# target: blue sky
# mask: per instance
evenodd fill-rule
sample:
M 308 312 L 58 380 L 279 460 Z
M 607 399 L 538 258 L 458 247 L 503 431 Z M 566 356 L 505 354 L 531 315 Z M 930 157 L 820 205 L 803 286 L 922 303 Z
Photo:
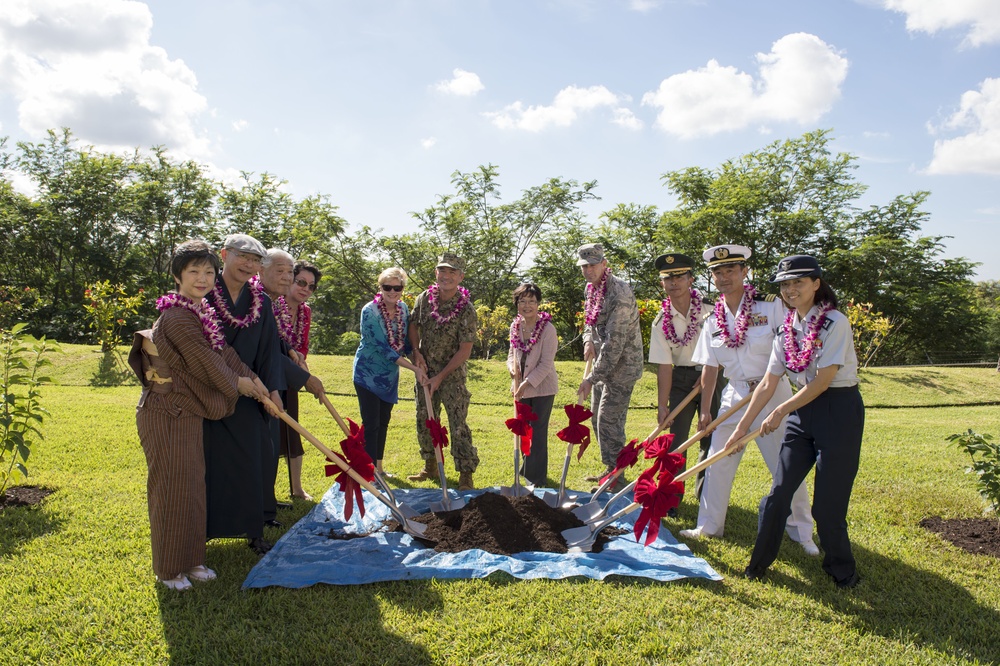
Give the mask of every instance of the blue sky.
M 598 182 L 600 201 L 585 209 L 592 220 L 621 202 L 656 206 L 664 211 L 675 204 L 659 178 L 665 172 L 690 166 L 715 167 L 725 160 L 816 128 L 833 129 L 833 148 L 859 156 L 858 180 L 870 186 L 862 204 L 886 204 L 896 195 L 929 189 L 927 234 L 951 235 L 946 254 L 980 261 L 979 278 L 1000 279 L 1000 109 L 1000 3 L 995 0 L 676 0 L 309 0 L 4 0 L 0 5 L 0 133 L 15 141 L 43 139 L 46 128 L 69 126 L 82 141 L 106 149 L 166 145 L 175 157 L 197 159 L 216 177 L 233 180 L 241 170 L 277 174 L 296 197 L 324 192 L 348 222 L 398 233 L 415 227 L 410 211 L 421 210 L 451 191 L 450 174 L 490 163 L 499 166 L 505 201 L 552 177 Z

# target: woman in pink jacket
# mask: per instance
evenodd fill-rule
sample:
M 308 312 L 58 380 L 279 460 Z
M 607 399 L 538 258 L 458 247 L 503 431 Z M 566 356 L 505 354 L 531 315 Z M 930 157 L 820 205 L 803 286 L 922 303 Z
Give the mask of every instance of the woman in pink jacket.
M 538 420 L 534 422 L 531 452 L 525 460 L 520 473 L 534 486 L 545 486 L 547 475 L 547 436 L 549 419 L 558 387 L 558 382 L 554 361 L 558 345 L 558 338 L 549 314 L 538 310 L 542 297 L 540 288 L 536 284 L 526 283 L 516 288 L 513 294 L 514 306 L 518 313 L 511 326 L 507 366 L 512 378 L 511 392 L 515 400 L 529 405 L 538 416 Z

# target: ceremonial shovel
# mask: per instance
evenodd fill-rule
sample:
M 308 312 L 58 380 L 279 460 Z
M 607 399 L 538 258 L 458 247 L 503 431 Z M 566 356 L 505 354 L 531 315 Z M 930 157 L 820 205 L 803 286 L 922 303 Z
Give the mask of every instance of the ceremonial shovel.
M 521 458 L 520 441 L 520 436 L 514 432 L 514 485 L 509 487 L 501 486 L 501 495 L 507 497 L 517 497 L 529 495 L 531 491 L 520 484 L 520 462 Z M 515 418 L 517 418 L 517 402 L 515 399 Z
M 584 522 L 589 522 L 603 515 L 607 508 L 602 510 L 597 498 L 608 489 L 625 470 L 619 469 L 607 477 L 592 494 L 591 499 L 588 503 L 573 509 L 572 513 Z M 676 418 L 676 417 L 701 391 L 700 379 L 689 393 L 657 426 L 642 443 L 647 443 L 651 441 Z M 635 482 L 632 482 L 610 500 L 608 504 L 616 499 L 623 493 L 634 488 Z M 679 449 L 671 452 L 680 453 L 683 449 Z
M 634 487 L 634 482 L 628 486 L 621 492 L 617 494 L 602 506 L 595 499 L 606 489 L 607 481 L 594 493 L 590 502 L 573 510 L 572 513 L 585 523 L 590 523 L 606 515 L 608 508 L 626 491 Z M 707 425 L 704 429 L 697 432 L 690 438 L 670 452 L 680 454 L 687 450 L 691 445 L 713 432 L 723 422 L 749 402 L 752 397 L 752 393 L 743 398 Z M 647 441 L 655 437 L 658 431 L 654 431 Z M 673 416 L 673 412 L 665 419 L 668 420 Z
M 433 443 L 433 447 L 437 464 L 442 491 L 442 501 L 429 504 L 431 511 L 436 513 L 446 511 L 458 510 L 466 506 L 465 500 L 461 498 L 451 499 L 448 494 L 447 482 L 445 475 L 443 453 L 443 444 Z M 423 386 L 425 395 L 426 407 L 429 420 L 433 413 L 433 408 L 431 395 L 428 385 Z
M 562 531 L 561 534 L 565 541 L 569 552 L 589 552 L 592 548 L 599 532 L 605 527 L 637 509 L 643 507 L 639 502 L 634 502 L 614 514 L 598 522 Z M 718 461 L 732 454 L 733 450 L 727 448 L 719 451 L 674 478 L 674 482 L 682 482 Z M 737 441 L 737 447 L 745 444 L 760 435 L 761 430 L 757 429 Z
M 272 415 L 279 418 L 313 445 L 330 460 L 379 501 L 387 507 L 406 533 L 419 539 L 428 540 L 423 536 L 426 529 L 426 525 L 407 519 L 400 511 L 396 505 L 381 493 L 352 468 L 349 464 L 331 450 L 285 412 L 280 410 L 272 401 L 261 401 Z
M 376 480 L 397 509 L 406 518 L 413 518 L 420 515 L 417 511 L 407 504 L 397 501 L 395 497 L 392 489 L 382 474 L 375 467 L 374 472 Z M 328 410 L 348 438 L 351 434 L 347 425 L 343 420 L 326 395 L 323 394 L 320 400 Z
M 569 508 L 575 504 L 579 494 L 574 492 L 572 496 L 567 492 L 566 485 L 566 480 L 571 461 L 574 442 L 568 442 L 558 493 L 554 493 L 548 492 L 544 493 L 542 498 L 551 508 Z M 584 379 L 588 375 L 593 365 L 593 358 L 586 363 L 584 373 Z M 578 395 L 577 405 L 582 405 L 584 400 L 584 395 Z

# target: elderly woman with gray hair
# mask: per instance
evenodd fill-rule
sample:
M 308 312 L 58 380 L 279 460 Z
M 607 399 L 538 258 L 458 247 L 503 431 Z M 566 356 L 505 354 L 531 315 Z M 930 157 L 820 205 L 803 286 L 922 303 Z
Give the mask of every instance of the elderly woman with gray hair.
M 366 450 L 381 473 L 388 425 L 393 407 L 398 401 L 398 368 L 403 367 L 414 372 L 418 383 L 423 385 L 427 380 L 426 373 L 407 359 L 412 350 L 407 333 L 409 324 L 409 309 L 402 297 L 408 277 L 402 268 L 392 267 L 384 270 L 378 277 L 378 289 L 373 300 L 364 306 L 361 313 L 361 340 L 354 361 L 353 378 L 365 433 Z

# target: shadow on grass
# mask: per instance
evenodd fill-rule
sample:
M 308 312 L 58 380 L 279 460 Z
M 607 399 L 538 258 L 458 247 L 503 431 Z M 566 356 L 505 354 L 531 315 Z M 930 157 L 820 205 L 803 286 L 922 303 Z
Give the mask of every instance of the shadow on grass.
M 51 515 L 42 504 L 34 506 L 9 506 L 0 511 L 0 558 L 5 558 L 15 554 L 25 544 L 36 538 L 55 532 L 63 527 L 65 520 Z
M 179 594 L 157 585 L 161 619 L 171 664 L 305 664 L 430 664 L 433 660 L 425 648 L 385 629 L 382 607 L 415 615 L 440 612 L 444 604 L 429 580 L 347 586 L 317 585 L 300 589 L 272 588 L 241 590 L 240 586 L 257 559 L 242 539 L 213 540 L 208 547 L 208 564 L 216 569 L 220 579 L 207 583 L 196 583 L 193 590 Z M 289 526 L 312 508 L 313 502 L 296 502 L 294 507 L 279 513 L 279 519 Z M 268 530 L 267 538 L 274 541 L 279 531 Z
M 793 593 L 812 598 L 824 604 L 861 632 L 875 634 L 888 640 L 920 644 L 956 658 L 993 664 L 1000 653 L 1000 637 L 995 629 L 1000 625 L 1000 611 L 977 601 L 968 590 L 934 571 L 917 568 L 855 543 L 852 546 L 862 580 L 854 590 L 839 590 L 822 568 L 822 556 L 814 558 L 804 554 L 799 546 L 785 537 L 777 561 L 767 572 L 763 582 L 746 584 L 780 586 Z M 756 536 L 756 514 L 746 509 L 730 507 L 724 539 L 746 550 L 745 563 L 749 560 Z M 728 580 L 741 579 L 744 561 L 735 568 L 715 561 L 709 556 L 710 564 Z M 747 597 L 734 586 L 714 588 L 751 606 L 759 605 L 759 598 Z M 798 568 L 802 577 L 792 577 L 778 570 L 779 562 Z M 688 543 L 695 555 L 704 556 L 706 547 L 698 543 Z
M 919 373 L 912 373 L 896 375 L 889 373 L 883 374 L 883 379 L 905 385 L 917 385 L 921 387 L 938 391 L 942 393 L 951 394 L 963 392 L 955 388 L 947 388 L 940 380 L 945 378 L 944 373 L 926 371 Z

